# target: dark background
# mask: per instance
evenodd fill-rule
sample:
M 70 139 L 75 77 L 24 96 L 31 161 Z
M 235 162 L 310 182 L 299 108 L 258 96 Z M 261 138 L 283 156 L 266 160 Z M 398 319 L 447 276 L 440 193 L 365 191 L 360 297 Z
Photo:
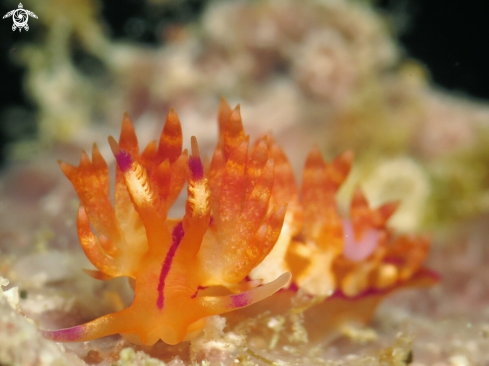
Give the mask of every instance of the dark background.
M 445 89 L 482 100 L 489 100 L 489 0 L 376 0 L 376 6 L 391 15 L 398 28 L 399 37 L 406 54 L 424 64 L 429 71 L 433 82 L 437 85 Z M 203 9 L 206 1 L 179 1 L 159 13 L 152 12 L 143 1 L 135 0 L 102 0 L 103 7 L 102 15 L 110 30 L 113 38 L 126 39 L 152 44 L 156 44 L 155 33 L 150 30 L 164 19 L 163 27 L 176 23 L 184 23 L 194 20 Z M 34 119 L 36 107 L 25 95 L 22 89 L 23 69 L 11 62 L 11 54 L 16 52 L 16 45 L 22 42 L 33 42 L 36 36 L 35 32 L 12 32 L 10 22 L 8 27 L 2 21 L 0 28 L 0 124 L 6 113 L 14 107 L 20 107 L 24 112 L 31 113 Z M 36 133 L 34 123 L 14 132 L 0 128 L 0 166 L 4 159 L 3 149 L 6 143 Z M 127 18 L 136 18 L 144 19 L 145 26 L 138 32 L 130 31 L 131 24 L 127 24 Z M 7 13 L 10 9 L 2 2 L 0 6 L 0 15 Z

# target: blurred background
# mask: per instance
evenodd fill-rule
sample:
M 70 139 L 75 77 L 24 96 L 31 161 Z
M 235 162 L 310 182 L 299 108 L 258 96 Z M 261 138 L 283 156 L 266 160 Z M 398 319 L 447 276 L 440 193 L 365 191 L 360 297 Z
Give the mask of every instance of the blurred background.
M 371 5 L 391 22 L 393 36 L 398 39 L 404 54 L 415 59 L 425 68 L 434 84 L 447 90 L 482 100 L 489 98 L 489 74 L 487 70 L 489 55 L 482 51 L 488 47 L 487 27 L 489 12 L 489 3 L 481 0 L 453 0 L 449 2 L 438 0 L 371 0 Z M 72 1 L 72 7 L 90 7 L 92 21 L 97 22 L 105 36 L 112 42 L 125 42 L 153 48 L 163 47 L 171 29 L 197 21 L 208 5 L 209 0 L 149 0 L 143 1 L 127 0 Z M 0 72 L 2 83 L 0 90 L 0 164 L 5 162 L 8 151 L 5 146 L 15 141 L 36 136 L 39 132 L 37 123 L 41 106 L 26 86 L 29 71 L 26 60 L 22 60 L 21 49 L 27 45 L 45 43 L 50 24 L 48 19 L 30 20 L 30 32 L 13 32 L 10 27 L 12 18 L 3 20 L 0 29 Z M 68 40 L 73 64 L 83 73 L 103 73 L 104 64 L 80 45 L 80 39 L 74 34 Z M 26 8 L 35 11 L 38 7 L 55 17 L 56 9 L 50 10 L 56 2 L 48 0 L 25 2 Z M 7 1 L 0 2 L 0 13 L 4 14 L 17 7 L 17 1 Z
M 27 162 L 34 158 L 52 161 L 61 158 L 76 160 L 80 149 L 88 147 L 94 141 L 105 147 L 107 134 L 117 134 L 122 112 L 129 111 L 144 144 L 156 136 L 170 107 L 175 107 L 182 121 L 185 139 L 196 134 L 204 151 L 209 152 L 215 144 L 216 128 L 215 119 L 219 98 L 224 95 L 233 105 L 241 102 L 245 128 L 253 137 L 270 131 L 284 147 L 299 176 L 306 155 L 312 145 L 318 144 L 329 159 L 348 148 L 356 151 L 357 163 L 342 199 L 347 202 L 355 184 L 361 181 L 373 205 L 391 199 L 410 198 L 393 220 L 402 229 L 409 230 L 451 222 L 487 211 L 489 207 L 489 173 L 485 166 L 489 158 L 489 109 L 485 104 L 489 94 L 489 61 L 487 31 L 489 5 L 487 1 L 395 0 L 205 0 L 73 0 L 25 0 L 22 5 L 40 18 L 29 18 L 29 31 L 12 31 L 12 18 L 3 19 L 0 28 L 1 97 L 0 128 L 0 164 Z M 4 0 L 0 5 L 2 15 L 18 7 L 17 0 Z
M 109 297 L 100 304 L 104 284 L 86 277 L 79 268 L 85 259 L 77 240 L 75 226 L 78 197 L 55 161 L 60 159 L 76 166 L 82 149 L 89 151 L 95 141 L 113 169 L 107 135 L 118 136 L 124 110 L 132 117 L 141 147 L 158 137 L 169 108 L 175 108 L 182 123 L 186 148 L 192 135 L 197 136 L 202 153 L 209 155 L 217 140 L 216 115 L 221 95 L 233 106 L 240 103 L 245 130 L 253 138 L 270 131 L 289 157 L 299 182 L 305 158 L 315 144 L 328 160 L 349 148 L 355 152 L 355 164 L 337 199 L 343 215 L 347 209 L 354 186 L 361 185 L 372 207 L 396 199 L 402 203 L 388 224 L 397 232 L 431 232 L 434 239 L 428 266 L 440 272 L 444 280 L 433 292 L 396 297 L 378 318 L 375 329 L 385 328 L 383 345 L 391 345 L 398 331 L 407 327 L 416 340 L 414 351 L 416 364 L 489 365 L 488 339 L 489 248 L 487 244 L 489 212 L 489 66 L 488 39 L 489 1 L 481 0 L 28 0 L 21 3 L 39 18 L 29 18 L 29 31 L 12 31 L 12 17 L 0 20 L 0 272 L 29 295 L 22 309 L 33 320 L 48 312 L 55 318 L 76 293 L 78 309 L 84 309 L 87 319 L 112 309 Z M 18 314 L 16 337 L 12 337 L 11 318 L 3 317 L 5 333 L 0 344 L 15 349 L 15 356 L 29 357 L 28 349 L 43 355 L 48 346 L 35 327 Z M 19 0 L 1 0 L 0 15 L 18 8 Z M 1 360 L 2 364 L 28 364 Z M 31 333 L 23 332 L 27 323 Z
M 482 100 L 489 99 L 489 74 L 487 70 L 489 55 L 482 51 L 488 47 L 487 27 L 489 12 L 489 3 L 481 0 L 455 0 L 448 2 L 440 0 L 425 1 L 421 0 L 365 0 L 389 22 L 392 34 L 398 41 L 403 54 L 416 60 L 421 64 L 434 84 L 449 91 Z M 83 1 L 73 1 L 70 7 L 75 12 L 77 6 L 92 14 L 79 13 L 80 21 L 85 16 L 96 23 L 109 42 L 122 42 L 157 49 L 167 43 L 169 35 L 176 28 L 196 22 L 208 6 L 209 0 L 148 0 L 144 1 L 130 0 L 89 0 Z M 23 48 L 29 45 L 39 45 L 46 42 L 50 28 L 55 26 L 46 17 L 28 22 L 32 30 L 28 32 L 11 31 L 11 19 L 4 19 L 0 28 L 0 72 L 2 83 L 0 90 L 0 163 L 4 163 L 8 152 L 7 145 L 15 141 L 34 137 L 39 134 L 38 122 L 41 105 L 27 85 L 31 69 L 22 54 Z M 67 39 L 71 61 L 80 73 L 90 76 L 107 76 L 104 64 L 84 47 L 75 31 Z M 54 18 L 58 10 L 53 9 L 56 1 L 44 0 L 24 2 L 27 10 L 49 13 Z M 7 1 L 0 2 L 0 13 L 4 14 L 17 7 L 17 1 Z M 59 9 L 60 15 L 72 21 L 69 16 Z

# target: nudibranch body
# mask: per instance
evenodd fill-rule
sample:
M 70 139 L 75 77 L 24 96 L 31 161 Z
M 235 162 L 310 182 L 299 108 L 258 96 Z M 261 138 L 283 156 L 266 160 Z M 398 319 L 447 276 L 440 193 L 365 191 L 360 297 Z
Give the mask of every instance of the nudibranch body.
M 282 151 L 270 137 L 268 141 L 275 162 L 276 178 L 280 182 L 272 193 L 272 200 L 279 195 L 281 201 L 289 202 L 281 234 L 274 248 L 264 261 L 252 271 L 251 278 L 261 278 L 266 281 L 276 274 L 291 271 L 295 285 L 310 295 L 327 298 L 331 297 L 349 299 L 356 301 L 368 294 L 374 295 L 384 294 L 402 287 L 432 285 L 438 281 L 438 274 L 422 267 L 430 248 L 431 238 L 426 235 L 396 235 L 387 226 L 387 222 L 398 206 L 398 202 L 389 202 L 375 209 L 371 209 L 361 189 L 357 188 L 354 192 L 348 216 L 341 216 L 336 200 L 336 195 L 342 184 L 347 178 L 353 162 L 353 153 L 349 151 L 342 154 L 329 163 L 324 160 L 318 148 L 314 148 L 307 157 L 303 174 L 302 186 L 299 188 L 295 182 L 290 164 Z
M 247 279 L 248 274 L 269 252 L 278 238 L 285 213 L 285 206 L 270 208 L 269 203 L 273 182 L 273 161 L 269 156 L 269 149 L 265 142 L 259 143 L 248 153 L 248 139 L 243 130 L 238 107 L 221 123 L 221 138 L 207 175 L 204 170 L 199 153 L 196 138 L 192 138 L 191 156 L 182 151 L 182 138 L 180 122 L 173 110 L 169 114 L 158 145 L 152 141 L 140 155 L 137 139 L 128 116 L 124 116 L 119 144 L 110 136 L 109 142 L 117 163 L 114 207 L 109 199 L 109 174 L 107 164 L 94 145 L 91 159 L 83 152 L 79 167 L 60 162 L 62 170 L 75 187 L 81 202 L 78 214 L 77 226 L 81 245 L 88 258 L 98 270 L 86 270 L 88 274 L 98 279 L 107 279 L 124 276 L 132 279 L 135 295 L 132 305 L 123 310 L 71 328 L 43 332 L 46 337 L 58 341 L 84 341 L 118 333 L 135 342 L 150 345 L 161 339 L 168 344 L 175 344 L 191 336 L 203 328 L 206 317 L 231 311 L 257 302 L 279 290 L 290 280 L 290 273 L 285 273 L 267 284 Z M 181 220 L 171 220 L 166 217 L 169 210 L 187 180 L 187 195 L 185 215 Z M 214 286 L 221 291 L 219 295 L 206 295 L 202 290 Z M 229 290 L 223 295 L 223 287 Z
M 190 157 L 182 148 L 181 126 L 176 113 L 170 111 L 158 144 L 154 140 L 140 153 L 134 129 L 128 116 L 124 115 L 119 143 L 110 137 L 109 142 L 117 163 L 113 206 L 109 196 L 109 167 L 94 144 L 91 161 L 84 152 L 78 167 L 60 162 L 62 170 L 75 187 L 81 202 L 77 222 L 80 243 L 88 258 L 98 270 L 85 270 L 92 277 L 104 280 L 123 276 L 132 279 L 135 296 L 132 304 L 123 310 L 68 329 L 44 331 L 44 336 L 57 341 L 84 341 L 118 333 L 134 342 L 149 345 L 161 340 L 171 345 L 188 339 L 203 328 L 206 317 L 245 307 L 268 297 L 286 285 L 292 276 L 292 288 L 300 288 L 310 295 L 331 300 L 338 307 L 343 299 L 360 305 L 363 298 L 370 298 L 363 320 L 368 320 L 380 298 L 393 290 L 407 286 L 433 284 L 437 276 L 421 267 L 431 244 L 426 236 L 395 235 L 385 226 L 398 203 L 388 203 L 372 210 L 361 190 L 357 189 L 353 197 L 349 217 L 340 216 L 336 202 L 336 193 L 347 177 L 353 161 L 353 154 L 347 151 L 328 164 L 315 147 L 306 160 L 301 189 L 296 185 L 292 169 L 284 153 L 270 136 L 263 137 L 251 146 L 242 126 L 239 107 L 233 110 L 222 100 L 219 113 L 219 140 L 209 167 L 205 170 L 201 160 L 196 139 L 192 136 Z M 188 187 L 185 213 L 182 219 L 168 219 L 167 214 L 186 182 Z

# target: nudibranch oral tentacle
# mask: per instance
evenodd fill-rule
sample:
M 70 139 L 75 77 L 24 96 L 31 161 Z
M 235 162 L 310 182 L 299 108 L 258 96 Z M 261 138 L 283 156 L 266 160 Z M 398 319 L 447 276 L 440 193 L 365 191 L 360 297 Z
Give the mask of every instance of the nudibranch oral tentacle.
M 79 239 L 86 256 L 97 269 L 85 271 L 92 277 L 103 280 L 124 276 L 129 277 L 135 294 L 133 302 L 125 309 L 71 328 L 43 331 L 44 337 L 61 342 L 86 341 L 117 333 L 134 342 L 150 345 L 158 341 L 175 344 L 196 335 L 204 326 L 206 317 L 236 310 L 263 300 L 292 282 L 291 290 L 300 288 L 310 295 L 335 301 L 346 300 L 352 309 L 359 309 L 365 300 L 369 309 L 362 309 L 362 319 L 369 318 L 381 297 L 396 289 L 417 285 L 431 285 L 438 279 L 422 266 L 431 244 L 427 236 L 395 235 L 386 225 L 399 203 L 394 202 L 372 209 L 360 188 L 354 192 L 348 218 L 340 215 L 336 202 L 336 194 L 347 178 L 353 162 L 353 154 L 349 150 L 330 162 L 325 161 L 318 147 L 312 149 L 306 160 L 301 187 L 295 182 L 292 168 L 285 154 L 272 137 L 266 136 L 252 143 L 244 131 L 239 106 L 232 110 L 222 98 L 218 115 L 219 139 L 208 168 L 203 166 L 196 137 L 192 136 L 190 155 L 182 149 L 182 129 L 175 110 L 170 111 L 159 139 L 149 143 L 141 154 L 134 127 L 128 115 L 124 113 L 119 141 L 109 136 L 108 141 L 116 161 L 114 204 L 110 200 L 109 169 L 97 146 L 93 145 L 92 160 L 84 151 L 78 168 L 60 161 L 61 169 L 72 183 L 80 199 L 77 224 Z M 184 217 L 170 220 L 168 213 L 186 183 L 187 194 Z M 357 300 L 358 307 L 350 305 Z

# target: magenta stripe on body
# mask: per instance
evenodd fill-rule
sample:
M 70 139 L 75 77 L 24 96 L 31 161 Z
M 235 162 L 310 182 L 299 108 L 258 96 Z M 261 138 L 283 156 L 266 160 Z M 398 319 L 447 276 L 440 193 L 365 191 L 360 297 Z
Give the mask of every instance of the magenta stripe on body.
M 161 268 L 158 286 L 157 288 L 158 296 L 156 304 L 159 310 L 163 309 L 164 304 L 164 291 L 165 281 L 171 267 L 172 261 L 180 243 L 184 235 L 184 231 L 182 222 L 180 222 L 173 228 L 172 235 L 172 244 L 169 249 Z

